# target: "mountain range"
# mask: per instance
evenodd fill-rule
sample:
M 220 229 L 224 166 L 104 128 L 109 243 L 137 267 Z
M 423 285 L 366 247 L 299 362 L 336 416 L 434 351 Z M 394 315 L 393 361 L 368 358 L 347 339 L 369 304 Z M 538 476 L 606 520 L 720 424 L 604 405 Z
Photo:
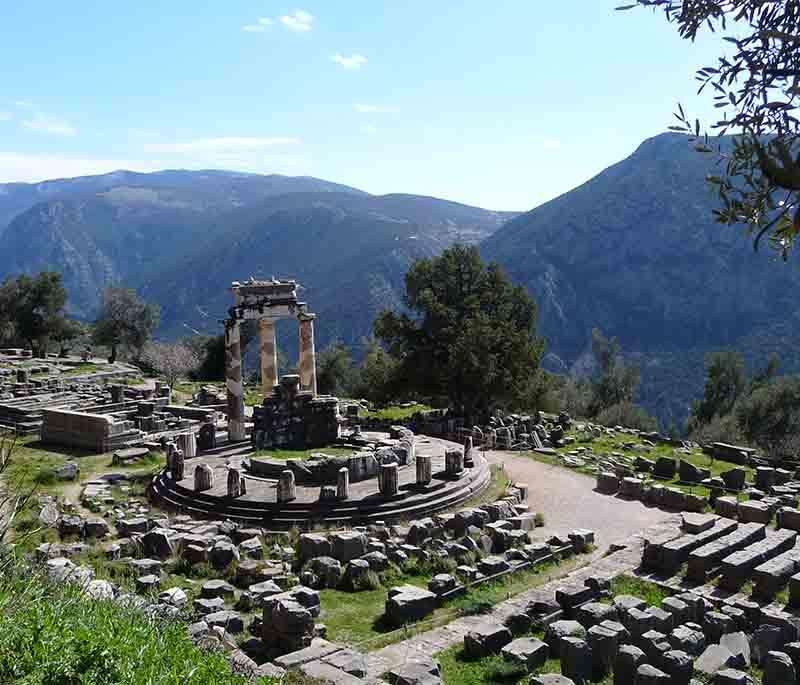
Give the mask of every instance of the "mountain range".
M 384 307 L 401 307 L 404 272 L 416 257 L 435 255 L 455 241 L 479 243 L 485 256 L 498 261 L 515 280 L 527 286 L 540 308 L 540 330 L 548 339 L 547 368 L 585 373 L 591 366 L 589 344 L 592 326 L 618 338 L 625 354 L 642 366 L 641 402 L 664 422 L 684 422 L 692 399 L 702 391 L 704 353 L 723 346 L 736 345 L 755 366 L 774 350 L 782 354 L 784 371 L 800 370 L 800 353 L 793 350 L 800 322 L 791 305 L 800 277 L 794 262 L 779 262 L 766 250 L 755 254 L 742 229 L 715 225 L 711 212 L 716 202 L 704 181 L 715 161 L 694 151 L 685 137 L 666 133 L 644 142 L 632 155 L 575 189 L 525 214 L 497 212 L 423 196 L 396 194 L 378 196 L 325 180 L 211 171 L 167 171 L 150 174 L 125 172 L 31 184 L 0 184 L 0 277 L 50 268 L 63 272 L 73 315 L 92 318 L 103 285 L 123 282 L 162 306 L 162 336 L 218 332 L 231 298 L 226 290 L 232 281 L 255 277 L 294 277 L 303 285 L 303 297 L 317 314 L 317 339 L 319 347 L 336 338 L 352 344 L 370 333 L 372 319 Z M 297 335 L 291 326 L 278 326 L 284 340 Z

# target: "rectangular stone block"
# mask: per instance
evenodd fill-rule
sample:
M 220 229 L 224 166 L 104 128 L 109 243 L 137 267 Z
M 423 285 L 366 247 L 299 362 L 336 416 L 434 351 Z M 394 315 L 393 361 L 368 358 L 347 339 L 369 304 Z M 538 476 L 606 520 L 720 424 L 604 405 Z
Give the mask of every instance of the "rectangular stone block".
M 734 532 L 694 550 L 689 556 L 687 574 L 688 578 L 697 582 L 706 582 L 708 573 L 714 570 L 726 556 L 764 538 L 766 533 L 764 526 L 756 523 L 741 524 Z
M 722 560 L 721 567 L 721 586 L 735 591 L 749 578 L 754 569 L 762 563 L 771 559 L 793 548 L 796 542 L 797 532 L 783 529 L 772 533 L 764 539 L 729 555 Z
M 738 526 L 738 522 L 725 518 L 721 518 L 716 520 L 711 528 L 696 535 L 686 534 L 663 543 L 654 543 L 647 546 L 644 551 L 642 563 L 645 568 L 652 570 L 668 573 L 675 573 L 681 565 L 687 561 L 691 552 L 736 530 Z

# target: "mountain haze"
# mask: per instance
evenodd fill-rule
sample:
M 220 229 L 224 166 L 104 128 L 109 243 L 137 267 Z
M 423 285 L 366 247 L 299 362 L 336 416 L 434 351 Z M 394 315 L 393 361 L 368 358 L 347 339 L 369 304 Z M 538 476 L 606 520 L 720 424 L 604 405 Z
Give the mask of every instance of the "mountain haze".
M 713 221 L 712 210 L 718 202 L 704 179 L 716 168 L 713 156 L 696 153 L 684 135 L 663 134 L 646 141 L 630 156 L 579 187 L 511 221 L 483 243 L 484 256 L 499 261 L 513 278 L 526 286 L 539 304 L 541 331 L 548 338 L 549 364 L 560 369 L 585 369 L 592 327 L 600 327 L 606 334 L 618 337 L 625 353 L 637 359 L 642 367 L 642 400 L 664 420 L 684 421 L 691 397 L 702 393 L 704 356 L 707 351 L 730 345 L 739 346 L 753 364 L 763 363 L 769 351 L 778 350 L 784 359 L 783 370 L 800 369 L 800 360 L 786 340 L 800 334 L 800 320 L 793 305 L 800 279 L 796 262 L 779 262 L 766 246 L 756 254 L 742 227 L 721 226 Z
M 125 172 L 32 184 L 0 184 L 0 277 L 49 268 L 63 272 L 73 315 L 94 317 L 99 291 L 109 283 L 125 283 L 162 307 L 161 336 L 184 335 L 191 331 L 217 334 L 230 302 L 229 283 L 250 277 L 295 277 L 303 286 L 302 296 L 318 315 L 317 340 L 319 347 L 336 338 L 352 344 L 370 333 L 373 319 L 383 307 L 401 307 L 405 271 L 416 258 L 437 254 L 456 241 L 479 243 L 485 257 L 496 260 L 533 294 L 539 306 L 540 330 L 548 340 L 546 365 L 553 370 L 585 373 L 591 370 L 590 333 L 595 326 L 620 340 L 624 353 L 642 366 L 641 402 L 665 424 L 685 421 L 692 399 L 702 392 L 704 354 L 724 346 L 737 346 L 751 365 L 763 364 L 770 352 L 782 355 L 782 371 L 800 371 L 800 318 L 792 304 L 800 279 L 795 261 L 779 262 L 766 248 L 755 254 L 742 228 L 715 225 L 711 212 L 717 202 L 704 180 L 716 168 L 713 158 L 695 152 L 685 137 L 666 133 L 645 141 L 632 155 L 575 189 L 525 214 L 495 212 L 430 197 L 400 194 L 377 196 L 325 180 L 211 171 L 166 171 L 148 175 Z M 290 355 L 297 331 L 288 325 L 278 327 Z

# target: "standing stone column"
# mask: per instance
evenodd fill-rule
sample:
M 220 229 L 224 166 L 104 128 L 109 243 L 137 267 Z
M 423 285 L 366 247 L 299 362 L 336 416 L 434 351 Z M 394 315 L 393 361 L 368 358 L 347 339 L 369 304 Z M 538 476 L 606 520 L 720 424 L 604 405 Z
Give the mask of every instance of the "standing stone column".
M 314 335 L 314 323 L 315 315 L 310 313 L 301 313 L 298 318 L 299 319 L 300 361 L 299 369 L 300 373 L 301 389 L 306 390 L 311 390 L 314 395 L 317 395 L 316 365 Z
M 379 485 L 381 494 L 386 498 L 394 496 L 398 493 L 399 486 L 398 479 L 398 465 L 394 462 L 381 465 L 380 470 Z
M 197 445 L 194 433 L 192 432 L 177 435 L 178 446 L 183 452 L 185 458 L 192 458 L 196 456 L 197 452 Z
M 166 460 L 166 464 L 168 469 L 172 468 L 175 452 L 177 451 L 177 447 L 175 443 L 170 441 L 166 443 L 164 447 Z
M 117 404 L 124 403 L 124 392 L 125 388 L 121 385 L 111 385 L 110 390 L 112 403 Z
M 447 449 L 445 455 L 445 468 L 447 476 L 458 476 L 462 474 L 464 470 L 464 452 L 459 448 L 455 449 Z
M 237 498 L 244 494 L 245 494 L 246 489 L 244 485 L 244 480 L 240 472 L 235 468 L 229 468 L 227 476 L 227 493 L 229 498 Z
M 432 459 L 430 455 L 418 455 L 416 458 L 416 481 L 418 485 L 427 486 L 432 480 Z
M 264 398 L 273 393 L 274 386 L 278 383 L 277 347 L 276 336 L 276 322 L 271 319 L 259 319 L 260 351 L 261 376 L 262 380 L 262 391 Z
M 194 491 L 199 492 L 209 490 L 213 487 L 213 471 L 210 465 L 206 464 L 200 464 L 195 467 L 194 476 Z
M 170 468 L 173 480 L 177 482 L 184 479 L 184 455 L 181 450 L 177 450 L 173 453 L 171 461 L 172 461 Z
M 291 501 L 296 499 L 296 489 L 294 472 L 288 469 L 281 472 L 277 485 L 276 491 L 277 493 L 277 501 L 279 504 Z
M 238 321 L 229 319 L 225 323 L 226 380 L 228 423 L 228 435 L 230 441 L 244 441 L 246 437 L 244 414 L 244 392 L 242 378 L 242 368 L 240 330 L 240 325 Z
M 349 498 L 349 470 L 345 467 L 341 467 L 338 472 L 337 483 L 337 498 L 343 500 Z
M 474 459 L 473 450 L 474 448 L 472 435 L 465 438 L 464 453 L 464 463 L 465 467 L 474 467 Z

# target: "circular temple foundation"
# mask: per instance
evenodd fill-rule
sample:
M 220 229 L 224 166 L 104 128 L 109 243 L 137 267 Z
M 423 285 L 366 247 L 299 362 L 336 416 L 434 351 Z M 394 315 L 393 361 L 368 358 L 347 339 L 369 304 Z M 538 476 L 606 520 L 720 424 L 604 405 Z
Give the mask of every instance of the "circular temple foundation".
M 297 477 L 292 501 L 280 501 L 281 472 L 289 471 L 302 472 L 302 463 L 253 456 L 249 453 L 206 455 L 186 460 L 182 479 L 175 481 L 169 468 L 164 468 L 153 480 L 149 494 L 162 507 L 203 518 L 222 518 L 270 529 L 286 529 L 294 527 L 306 530 L 322 525 L 349 525 L 378 521 L 389 522 L 423 517 L 458 505 L 487 488 L 490 481 L 490 467 L 476 449 L 471 452 L 470 465 L 457 473 L 448 468 L 445 454 L 464 449 L 461 445 L 443 440 L 418 436 L 414 442 L 415 457 L 397 468 L 397 486 L 382 494 L 378 476 L 357 480 L 348 477 L 345 498 L 339 498 L 336 483 L 313 482 Z M 213 474 L 211 487 L 200 491 L 195 490 L 194 473 L 198 465 L 208 465 Z M 245 492 L 237 496 L 229 496 L 229 469 L 237 469 L 246 483 Z M 430 459 L 432 476 L 428 483 L 418 483 L 416 458 Z

